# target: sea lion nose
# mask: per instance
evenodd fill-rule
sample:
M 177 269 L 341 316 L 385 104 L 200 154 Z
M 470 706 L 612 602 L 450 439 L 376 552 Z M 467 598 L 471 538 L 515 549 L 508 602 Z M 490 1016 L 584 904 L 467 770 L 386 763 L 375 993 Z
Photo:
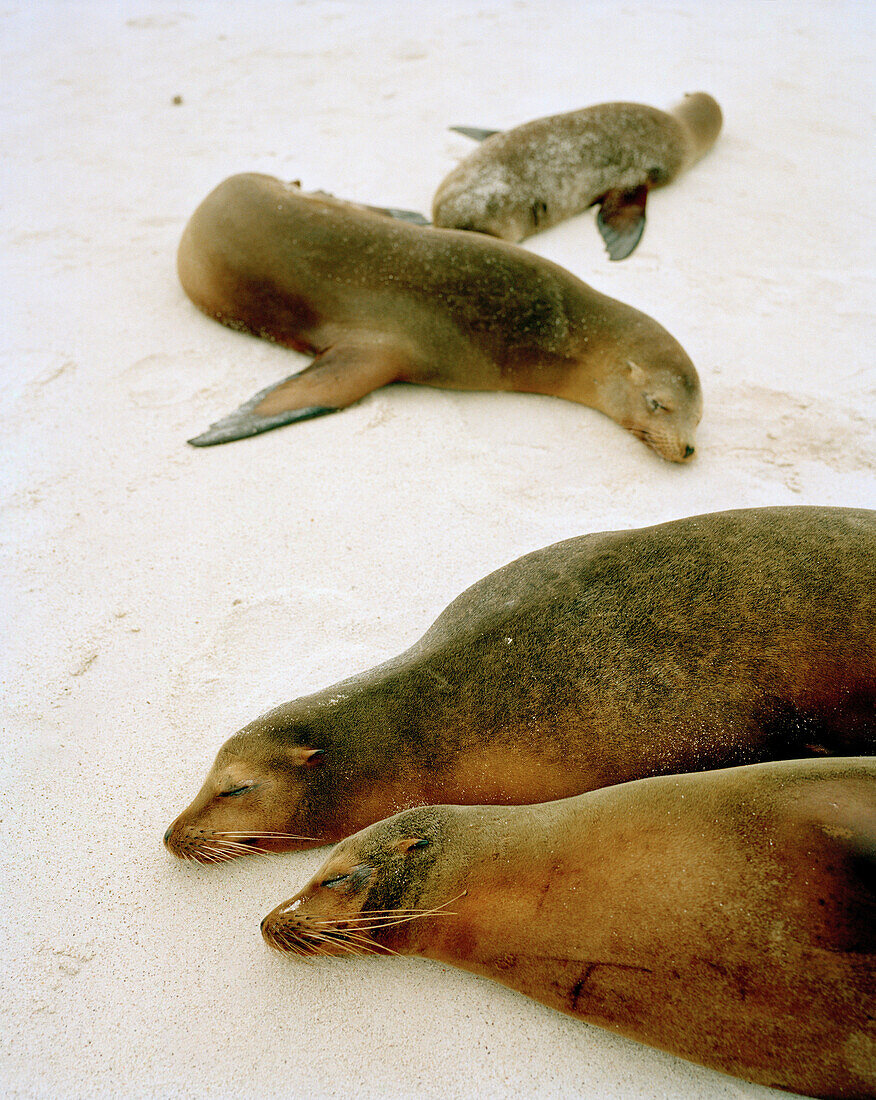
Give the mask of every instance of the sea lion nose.
M 267 920 L 267 916 L 263 918 L 260 924 L 260 930 L 262 933 L 264 932 L 265 924 Z
M 695 450 L 694 446 L 688 444 L 685 449 L 684 453 L 684 457 L 688 458 L 694 454 Z
M 164 835 L 163 841 L 166 845 L 172 832 L 172 825 L 167 828 L 167 829 Z

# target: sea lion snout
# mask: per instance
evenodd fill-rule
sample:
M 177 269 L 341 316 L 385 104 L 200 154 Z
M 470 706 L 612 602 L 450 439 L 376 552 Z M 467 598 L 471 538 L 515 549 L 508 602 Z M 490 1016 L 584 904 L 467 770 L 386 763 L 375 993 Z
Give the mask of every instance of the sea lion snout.
M 666 461 L 681 463 L 691 462 L 696 453 L 694 434 L 702 416 L 702 395 L 697 372 L 681 347 L 664 331 L 657 334 L 654 348 L 635 346 L 618 361 L 612 357 L 603 369 L 597 385 L 598 400 L 596 404 Z
M 324 750 L 295 744 L 274 752 L 270 759 L 265 759 L 257 722 L 231 739 L 220 751 L 200 791 L 190 805 L 174 821 L 164 835 L 165 847 L 178 858 L 203 863 L 223 862 L 241 855 L 294 850 L 323 842 L 313 835 L 302 836 L 298 821 L 300 804 L 306 788 L 304 773 L 317 769 L 316 760 L 321 760 Z

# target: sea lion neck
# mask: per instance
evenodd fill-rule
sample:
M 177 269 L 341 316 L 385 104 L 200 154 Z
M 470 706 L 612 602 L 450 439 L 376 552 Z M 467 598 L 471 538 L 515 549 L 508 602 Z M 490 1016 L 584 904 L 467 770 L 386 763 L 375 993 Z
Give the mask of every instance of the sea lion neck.
M 436 737 L 440 686 L 414 668 L 405 668 L 404 654 L 369 671 L 350 678 L 320 692 L 294 700 L 260 717 L 227 744 L 228 751 L 235 752 L 237 740 L 249 744 L 254 738 L 272 767 L 292 770 L 302 765 L 302 753 L 314 753 L 304 764 L 305 789 L 300 812 L 306 815 L 311 831 L 329 840 L 338 840 L 380 818 L 428 800 L 434 782 L 424 765 Z

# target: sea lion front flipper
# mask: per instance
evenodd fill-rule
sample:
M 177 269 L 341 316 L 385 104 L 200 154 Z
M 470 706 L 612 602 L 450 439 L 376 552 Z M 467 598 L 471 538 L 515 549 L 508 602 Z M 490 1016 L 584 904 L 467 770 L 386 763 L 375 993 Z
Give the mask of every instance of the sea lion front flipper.
M 459 133 L 476 141 L 482 141 L 495 134 L 501 131 L 461 126 L 450 126 L 449 130 Z
M 380 347 L 345 345 L 329 348 L 318 356 L 308 368 L 258 392 L 230 415 L 212 424 L 207 431 L 187 441 L 192 445 L 200 447 L 229 442 L 263 433 L 285 425 L 326 415 L 348 406 L 374 390 L 394 380 L 398 372 L 398 364 Z
M 639 243 L 645 227 L 645 212 L 648 190 L 646 185 L 628 190 L 610 190 L 602 198 L 596 220 L 611 260 L 621 260 L 630 255 Z

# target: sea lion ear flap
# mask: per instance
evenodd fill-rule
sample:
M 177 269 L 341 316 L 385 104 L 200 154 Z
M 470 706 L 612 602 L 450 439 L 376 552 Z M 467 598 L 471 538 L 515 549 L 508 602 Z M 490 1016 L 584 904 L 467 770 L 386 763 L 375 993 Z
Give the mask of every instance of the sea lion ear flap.
M 295 745 L 290 754 L 291 762 L 294 766 L 300 766 L 310 768 L 314 768 L 320 766 L 323 761 L 325 750 L 317 748 L 313 748 L 306 745 Z
M 641 386 L 645 383 L 647 376 L 645 370 L 631 359 L 626 359 L 624 364 L 628 372 L 630 382 L 635 386 Z
M 428 847 L 429 843 L 428 838 L 408 837 L 404 837 L 395 842 L 394 846 L 399 853 L 404 855 L 413 850 Z

